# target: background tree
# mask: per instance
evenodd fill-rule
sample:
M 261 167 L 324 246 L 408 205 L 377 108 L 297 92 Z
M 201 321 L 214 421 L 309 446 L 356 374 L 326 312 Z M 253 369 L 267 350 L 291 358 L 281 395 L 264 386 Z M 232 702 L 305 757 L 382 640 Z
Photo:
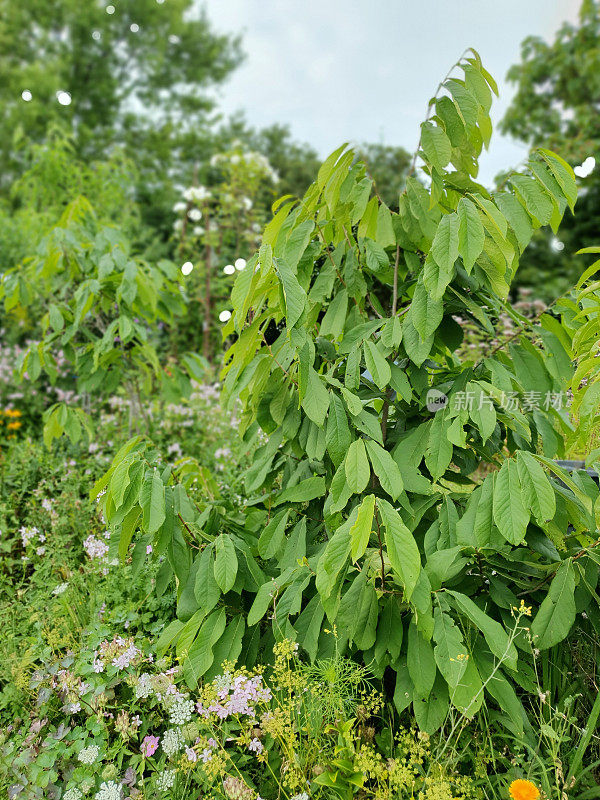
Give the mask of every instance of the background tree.
M 513 66 L 508 73 L 508 80 L 517 85 L 517 91 L 500 126 L 501 130 L 533 146 L 544 146 L 558 151 L 573 165 L 580 165 L 591 156 L 600 161 L 600 4 L 595 0 L 585 0 L 581 7 L 578 25 L 564 23 L 551 44 L 538 37 L 528 37 L 522 44 L 521 63 Z M 559 243 L 550 232 L 538 232 L 523 259 L 518 281 L 521 285 L 534 286 L 538 293 L 556 296 L 576 280 L 582 268 L 581 259 L 575 261 L 574 254 L 579 248 L 596 244 L 600 201 L 600 171 L 596 168 L 586 177 L 582 177 L 589 170 L 577 170 L 581 183 L 577 217 L 567 215 L 561 227 Z
M 139 175 L 137 189 L 147 221 L 156 222 L 173 203 L 161 190 L 207 153 L 210 138 L 207 127 L 215 102 L 209 91 L 222 82 L 242 58 L 238 38 L 214 34 L 203 10 L 198 10 L 192 0 L 117 0 L 83 4 L 74 0 L 57 0 L 53 2 L 0 0 L 0 99 L 4 113 L 0 128 L 0 156 L 3 166 L 0 187 L 5 193 L 27 163 L 27 141 L 41 142 L 51 125 L 60 124 L 72 133 L 75 156 L 85 160 L 101 158 L 119 144 L 127 155 L 134 155 Z
M 381 199 L 391 208 L 395 210 L 398 208 L 399 194 L 404 190 L 406 178 L 411 164 L 411 154 L 402 147 L 393 146 L 376 143 L 363 143 L 356 148 L 359 156 L 365 163 L 368 171 L 374 182 L 376 190 Z
M 272 201 L 277 197 L 289 194 L 300 197 L 311 184 L 321 163 L 318 153 L 311 145 L 294 141 L 288 126 L 277 123 L 259 130 L 253 129 L 247 125 L 242 115 L 237 115 L 219 132 L 221 141 L 231 142 L 238 138 L 249 147 L 265 155 L 278 175 L 277 191 L 267 190 L 261 197 L 266 212 L 270 214 Z M 382 199 L 390 208 L 397 209 L 399 193 L 404 189 L 406 175 L 410 166 L 411 155 L 404 148 L 377 143 L 361 143 L 356 146 L 357 156 L 364 161 Z

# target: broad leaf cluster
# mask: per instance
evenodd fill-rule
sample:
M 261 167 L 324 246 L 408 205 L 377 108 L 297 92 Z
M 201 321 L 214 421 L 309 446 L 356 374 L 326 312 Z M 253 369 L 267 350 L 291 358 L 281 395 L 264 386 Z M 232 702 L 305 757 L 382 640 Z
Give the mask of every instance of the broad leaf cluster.
M 596 503 L 598 490 L 586 476 L 569 476 L 551 460 L 562 453 L 567 416 L 552 400 L 565 391 L 572 378 L 570 329 L 549 312 L 535 322 L 536 342 L 520 334 L 478 362 L 463 352 L 461 318 L 493 337 L 499 315 L 507 312 L 524 331 L 527 324 L 506 300 L 520 259 L 535 229 L 548 225 L 555 231 L 567 208 L 573 209 L 577 191 L 570 166 L 547 149 L 533 152 L 525 171 L 511 174 L 502 190 L 491 194 L 477 181 L 478 159 L 491 136 L 490 107 L 496 86 L 474 51 L 460 61 L 431 102 L 419 149 L 425 180 L 409 177 L 395 213 L 377 196 L 365 167 L 345 145 L 331 154 L 303 198 L 284 197 L 276 204 L 258 253 L 238 277 L 232 293 L 234 314 L 224 334 L 230 339 L 222 376 L 228 410 L 242 401 L 241 433 L 248 442 L 264 437 L 246 477 L 246 514 L 231 509 L 201 472 L 187 469 L 177 480 L 145 442 L 121 454 L 98 489 L 108 521 L 120 531 L 124 555 L 135 528 L 165 556 L 165 581 L 173 571 L 179 586 L 178 616 L 160 644 L 174 643 L 194 681 L 228 657 L 255 659 L 276 637 L 294 638 L 311 660 L 346 650 L 368 663 L 375 674 L 395 671 L 397 709 L 412 705 L 419 725 L 433 731 L 442 723 L 451 705 L 470 718 L 487 698 L 498 705 L 508 728 L 522 733 L 525 719 L 516 689 L 532 690 L 531 648 L 548 648 L 567 636 L 578 614 L 595 602 L 598 575 Z M 535 609 L 530 634 L 514 638 L 515 612 L 524 602 Z

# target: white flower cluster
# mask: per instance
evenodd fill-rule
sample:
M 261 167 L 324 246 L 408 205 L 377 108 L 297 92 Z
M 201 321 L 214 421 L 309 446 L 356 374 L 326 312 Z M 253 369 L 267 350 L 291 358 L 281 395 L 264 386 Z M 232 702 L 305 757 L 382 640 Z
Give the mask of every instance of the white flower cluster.
M 91 764 L 95 763 L 98 758 L 99 754 L 99 747 L 96 745 L 91 745 L 85 748 L 84 748 L 78 753 L 77 757 L 79 761 L 85 764 Z
M 121 800 L 122 794 L 122 785 L 114 781 L 101 782 L 99 791 L 95 795 L 95 800 Z
M 156 785 L 159 790 L 164 791 L 169 789 L 173 787 L 175 780 L 177 772 L 175 769 L 165 770 L 159 774 L 156 781 Z
M 211 197 L 211 192 L 204 186 L 191 186 L 184 190 L 182 194 L 184 199 L 189 202 L 203 202 Z
M 261 153 L 254 151 L 247 151 L 240 154 L 235 152 L 230 154 L 226 153 L 217 154 L 211 157 L 210 162 L 211 166 L 216 167 L 221 163 L 227 161 L 234 165 L 244 161 L 262 172 L 274 183 L 280 182 L 278 173 L 274 170 L 266 156 Z M 239 147 L 241 142 L 237 141 L 232 143 L 234 147 Z
M 65 792 L 63 796 L 63 800 L 80 800 L 83 796 L 82 792 L 76 787 L 72 787 Z
M 194 701 L 188 699 L 182 695 L 178 695 L 169 700 L 167 708 L 169 715 L 169 719 L 171 724 L 180 726 L 184 725 L 191 720 L 195 706 Z
M 137 699 L 145 699 L 149 697 L 152 693 L 151 676 L 147 673 L 142 673 L 139 677 L 139 679 L 135 687 L 135 695 Z
M 164 733 L 161 746 L 167 757 L 177 754 L 183 746 L 183 739 L 181 733 L 178 729 L 169 729 Z
M 23 547 L 26 547 L 32 539 L 39 535 L 39 530 L 36 526 L 29 528 L 23 526 L 18 530 L 21 536 Z
M 224 161 L 228 161 L 234 165 L 244 161 L 265 173 L 265 175 L 275 183 L 279 181 L 279 175 L 272 167 L 267 157 L 261 153 L 254 151 L 247 151 L 240 154 L 235 152 L 231 154 L 224 153 L 214 155 L 210 161 L 211 166 L 216 166 Z

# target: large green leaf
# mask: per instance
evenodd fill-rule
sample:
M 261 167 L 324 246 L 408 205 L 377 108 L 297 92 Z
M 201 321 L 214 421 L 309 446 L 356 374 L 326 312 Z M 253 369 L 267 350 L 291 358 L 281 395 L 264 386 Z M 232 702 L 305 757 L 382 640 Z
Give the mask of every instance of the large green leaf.
M 450 697 L 455 692 L 465 672 L 469 655 L 460 631 L 450 616 L 439 608 L 436 608 L 434 615 L 435 623 L 433 636 L 436 643 L 434 654 L 437 666 L 450 688 Z
M 324 600 L 330 596 L 336 582 L 337 578 L 347 561 L 351 551 L 351 545 L 349 531 L 356 520 L 357 510 L 356 508 L 349 519 L 339 528 L 328 542 L 317 564 L 316 587 L 319 593 Z
M 347 484 L 354 493 L 359 494 L 363 492 L 366 487 L 370 477 L 370 470 L 364 442 L 362 437 L 352 442 L 348 450 L 345 462 L 345 471 Z
M 283 545 L 285 538 L 285 531 L 289 514 L 289 509 L 284 509 L 277 514 L 270 520 L 262 531 L 259 538 L 258 545 L 258 552 L 262 559 L 269 559 L 276 555 Z
M 161 526 L 165 520 L 166 513 L 165 498 L 165 487 L 157 470 L 148 472 L 141 489 L 140 500 L 140 504 L 143 514 L 142 524 L 145 531 L 149 533 L 155 533 Z
M 198 634 L 193 642 L 183 663 L 183 673 L 187 684 L 192 688 L 196 687 L 200 679 L 212 665 L 214 660 L 213 648 L 225 630 L 226 624 L 226 610 L 222 608 L 213 612 L 203 623 Z
M 285 261 L 279 259 L 274 261 L 276 268 L 282 283 L 285 306 L 286 321 L 289 328 L 292 328 L 299 320 L 304 310 L 307 298 L 304 290 L 300 285 L 296 276 Z
M 336 467 L 343 461 L 345 457 L 352 440 L 352 436 L 343 402 L 337 393 L 332 393 L 326 432 L 326 442 L 327 450 Z M 362 404 L 360 404 L 359 413 L 362 409 Z
M 457 209 L 459 220 L 458 243 L 458 252 L 462 259 L 466 270 L 470 272 L 476 260 L 482 252 L 485 239 L 485 232 L 479 214 L 474 203 L 467 198 L 464 197 L 460 199 Z
M 216 582 L 224 594 L 233 587 L 237 575 L 238 565 L 238 561 L 234 545 L 231 536 L 226 533 L 221 533 L 215 541 L 215 551 L 214 574 Z
M 375 495 L 369 495 L 363 499 L 359 507 L 356 520 L 350 530 L 351 552 L 351 557 L 354 562 L 361 558 L 367 547 L 371 533 L 375 504 Z
M 554 517 L 556 510 L 556 500 L 554 490 L 540 463 L 531 454 L 521 450 L 517 455 L 517 464 L 519 477 L 522 488 L 525 506 L 530 509 L 537 521 L 542 526 Z
M 436 664 L 432 644 L 424 638 L 414 622 L 411 622 L 408 628 L 407 666 L 414 689 L 415 696 L 421 699 L 427 699 L 433 687 L 436 674 Z
M 575 588 L 575 575 L 571 559 L 562 563 L 553 579 L 547 594 L 540 606 L 531 626 L 531 634 L 534 646 L 540 650 L 549 648 L 561 642 L 568 634 L 575 621 L 576 609 L 574 596 Z
M 214 563 L 213 546 L 208 545 L 198 557 L 199 562 L 195 577 L 194 593 L 201 610 L 206 614 L 210 612 L 215 606 L 221 596 L 221 591 L 214 577 Z
M 434 480 L 439 479 L 445 472 L 451 463 L 453 451 L 453 446 L 448 437 L 449 422 L 447 412 L 448 405 L 434 413 L 433 420 L 431 425 L 425 458 L 425 462 Z
M 451 145 L 450 141 L 442 128 L 430 121 L 421 124 L 421 145 L 427 159 L 432 166 L 440 172 L 446 167 L 451 157 Z
M 391 377 L 390 365 L 379 349 L 376 343 L 370 340 L 366 340 L 363 347 L 366 367 L 372 376 L 375 383 L 379 389 L 384 390 L 389 384 Z
M 441 300 L 433 297 L 429 294 L 424 284 L 419 282 L 416 286 L 411 305 L 411 319 L 415 328 L 423 340 L 425 340 L 435 333 L 441 322 L 443 317 L 443 304 Z
M 431 247 L 430 253 L 434 260 L 445 273 L 450 273 L 459 254 L 459 216 L 454 212 L 443 217 L 440 222 Z
M 406 599 L 410 599 L 417 582 L 421 568 L 421 560 L 419 550 L 414 537 L 402 520 L 398 512 L 386 501 L 380 498 L 377 502 L 377 508 L 381 517 L 385 532 L 385 540 L 388 557 L 393 570 L 404 586 Z
M 366 447 L 373 469 L 379 480 L 382 488 L 395 500 L 399 497 L 403 489 L 403 482 L 399 467 L 394 460 L 391 454 L 373 440 L 366 440 Z
M 549 223 L 553 212 L 553 206 L 552 201 L 548 195 L 536 180 L 528 176 L 520 174 L 513 174 L 510 179 L 511 183 L 515 188 L 522 199 L 526 209 L 529 213 L 539 224 L 546 225 Z
M 329 393 L 326 388 L 322 380 L 311 365 L 307 372 L 307 381 L 305 393 L 301 403 L 302 407 L 311 421 L 320 427 L 323 425 L 329 407 L 330 399 Z
M 304 480 L 297 484 L 286 488 L 276 497 L 273 505 L 279 505 L 284 502 L 306 502 L 324 495 L 326 490 L 325 479 L 321 476 L 314 476 Z
M 525 537 L 527 527 L 530 517 L 529 511 L 525 504 L 516 461 L 508 458 L 503 464 L 495 479 L 493 499 L 493 515 L 494 521 L 503 537 L 514 546 L 520 544 Z

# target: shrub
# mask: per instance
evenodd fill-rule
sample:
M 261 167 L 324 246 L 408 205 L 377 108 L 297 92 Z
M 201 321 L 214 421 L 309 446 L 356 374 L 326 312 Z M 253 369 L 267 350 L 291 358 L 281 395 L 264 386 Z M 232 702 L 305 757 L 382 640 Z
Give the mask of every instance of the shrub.
M 528 728 L 516 687 L 532 691 L 530 650 L 550 648 L 568 635 L 578 611 L 593 610 L 598 571 L 594 550 L 596 487 L 583 477 L 569 477 L 549 459 L 563 452 L 564 419 L 553 398 L 563 397 L 572 376 L 566 327 L 549 313 L 534 320 L 542 347 L 519 334 L 532 324 L 506 301 L 511 282 L 534 228 L 558 225 L 564 211 L 575 203 L 576 187 L 570 167 L 550 151 L 536 150 L 523 173 L 511 173 L 503 189 L 490 195 L 475 179 L 479 154 L 491 135 L 489 112 L 495 84 L 474 52 L 456 64 L 462 76 L 444 80 L 422 128 L 420 150 L 427 186 L 410 176 L 395 214 L 375 195 L 364 167 L 344 145 L 329 157 L 303 199 L 283 198 L 265 232 L 260 250 L 237 280 L 232 295 L 234 313 L 225 335 L 235 335 L 223 368 L 225 399 L 242 401 L 241 433 L 251 440 L 259 427 L 266 438 L 246 475 L 246 515 L 232 514 L 209 494 L 191 499 L 147 443 L 135 441 L 124 447 L 96 489 L 125 554 L 136 529 L 168 560 L 178 583 L 178 615 L 160 644 L 188 655 L 183 669 L 190 686 L 224 657 L 252 663 L 273 639 L 294 638 L 312 661 L 332 654 L 327 628 L 337 626 L 339 647 L 367 662 L 378 677 L 395 672 L 397 709 L 412 705 L 419 726 L 430 732 L 439 728 L 452 708 L 471 718 L 486 701 L 500 706 L 502 722 L 522 733 Z M 516 321 L 516 330 L 479 361 L 460 358 L 462 330 L 453 317 L 460 316 L 493 336 L 501 313 Z M 512 613 L 524 600 L 535 610 L 529 635 L 511 641 Z

